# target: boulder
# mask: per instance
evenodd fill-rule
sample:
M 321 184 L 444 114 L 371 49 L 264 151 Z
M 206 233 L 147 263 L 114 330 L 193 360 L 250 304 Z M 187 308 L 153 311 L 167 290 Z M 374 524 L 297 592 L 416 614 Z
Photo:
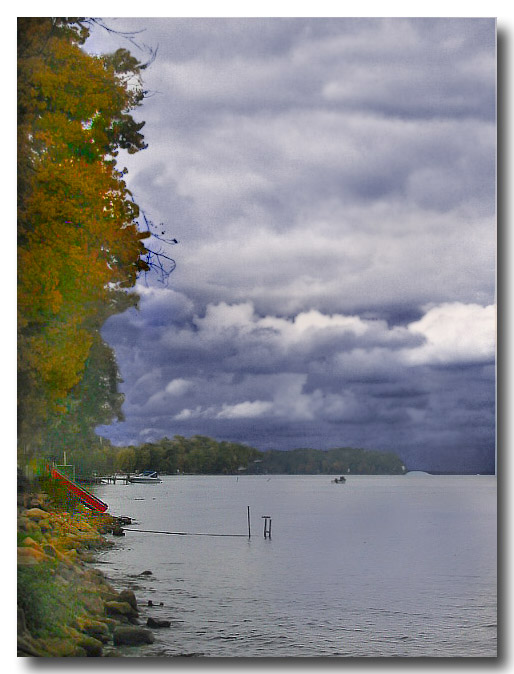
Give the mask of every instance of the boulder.
M 106 625 L 110 633 L 113 633 L 114 629 L 119 625 L 119 621 L 116 620 L 112 618 L 111 618 L 106 617 L 101 619 Z
M 133 591 L 129 589 L 125 589 L 119 593 L 119 601 L 123 602 L 127 602 L 137 613 L 138 609 L 136 597 Z
M 23 531 L 29 530 L 28 529 L 28 528 L 33 526 L 33 524 L 30 519 L 24 516 L 20 516 L 18 519 L 18 530 Z
M 46 555 L 50 557 L 55 558 L 57 557 L 57 552 L 55 548 L 52 544 L 47 543 L 43 545 L 43 551 Z
M 93 587 L 96 587 L 98 590 L 111 589 L 102 571 L 92 568 L 86 568 L 84 574 L 84 578 L 87 583 Z M 115 599 L 115 595 L 111 598 Z
M 93 548 L 101 546 L 103 539 L 99 534 L 95 533 L 90 533 L 84 532 L 80 537 L 80 542 L 83 547 L 89 548 Z
M 88 657 L 85 649 L 80 646 L 72 639 L 64 639 L 61 638 L 57 639 L 52 639 L 42 640 L 42 647 L 53 657 Z
M 157 618 L 148 617 L 146 625 L 149 627 L 153 628 L 170 627 L 171 625 L 171 621 Z
M 107 616 L 116 617 L 122 616 L 128 618 L 137 616 L 137 612 L 128 602 L 124 601 L 105 601 L 104 605 Z
M 103 645 L 101 641 L 91 636 L 83 635 L 78 641 L 78 646 L 84 649 L 88 657 L 101 657 L 102 655 Z
M 36 508 L 31 508 L 25 511 L 25 516 L 30 518 L 36 520 L 46 519 L 50 517 L 49 513 L 39 508 L 35 507 Z
M 88 636 L 95 638 L 101 642 L 106 643 L 110 640 L 110 632 L 108 626 L 104 623 L 100 621 L 90 620 L 87 624 L 83 626 L 82 631 Z
M 17 561 L 18 565 L 32 565 L 37 564 L 47 559 L 46 555 L 40 550 L 36 548 L 28 547 L 17 547 Z
M 142 627 L 126 626 L 119 626 L 114 629 L 113 638 L 114 645 L 125 645 L 134 646 L 146 644 L 151 644 L 155 641 L 153 634 L 148 630 Z

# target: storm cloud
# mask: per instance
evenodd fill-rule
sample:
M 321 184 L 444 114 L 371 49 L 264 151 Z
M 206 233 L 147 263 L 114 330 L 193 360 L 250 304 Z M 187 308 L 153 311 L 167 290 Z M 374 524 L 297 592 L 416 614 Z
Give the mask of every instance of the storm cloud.
M 266 448 L 354 446 L 397 450 L 410 467 L 481 471 L 494 469 L 495 249 L 495 21 L 489 19 L 181 19 L 106 19 L 116 29 L 145 30 L 136 38 L 159 48 L 157 59 L 145 73 L 145 84 L 152 94 L 136 114 L 144 121 L 149 150 L 119 159 L 128 169 L 129 185 L 146 214 L 180 242 L 170 250 L 178 265 L 166 288 L 150 277 L 139 282 L 140 308 L 109 319 L 103 334 L 116 350 L 124 383 L 126 421 L 98 431 L 120 444 L 196 432 Z M 115 48 L 122 40 L 97 29 L 88 48 L 95 52 Z

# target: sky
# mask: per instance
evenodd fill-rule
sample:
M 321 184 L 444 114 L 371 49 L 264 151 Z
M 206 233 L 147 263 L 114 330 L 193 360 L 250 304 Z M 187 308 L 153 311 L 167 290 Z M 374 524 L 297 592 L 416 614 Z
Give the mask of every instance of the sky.
M 495 21 L 491 19 L 253 18 L 105 18 L 107 25 L 121 31 L 136 30 L 135 43 L 158 47 L 157 57 L 143 75 L 150 94 L 134 115 L 145 124 L 146 151 L 119 157 L 136 200 L 159 232 L 178 240 L 178 245 L 154 244 L 178 263 L 167 284 L 151 276 L 138 282 L 139 307 L 109 319 L 101 334 L 115 349 L 123 382 L 125 421 L 97 428 L 115 444 L 138 444 L 167 436 L 200 434 L 266 449 L 358 447 L 396 452 L 410 469 L 493 472 L 495 459 L 496 75 Z M 125 46 L 144 61 L 145 51 L 99 28 L 86 45 L 93 53 Z

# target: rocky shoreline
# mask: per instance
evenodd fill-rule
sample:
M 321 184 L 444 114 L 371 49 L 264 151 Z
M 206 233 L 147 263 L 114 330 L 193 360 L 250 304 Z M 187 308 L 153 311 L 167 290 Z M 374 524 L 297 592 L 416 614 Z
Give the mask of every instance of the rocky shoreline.
M 169 622 L 148 618 L 146 625 L 141 625 L 140 612 L 136 596 L 131 589 L 115 590 L 102 572 L 93 566 L 97 558 L 96 552 L 114 544 L 106 538 L 106 534 L 120 535 L 120 520 L 109 515 L 93 513 L 80 506 L 67 510 L 55 507 L 45 494 L 26 495 L 22 503 L 18 502 L 18 537 L 17 560 L 18 564 L 17 651 L 20 657 L 119 657 L 128 654 L 118 649 L 127 646 L 140 646 L 153 643 L 155 638 L 151 628 L 169 627 Z

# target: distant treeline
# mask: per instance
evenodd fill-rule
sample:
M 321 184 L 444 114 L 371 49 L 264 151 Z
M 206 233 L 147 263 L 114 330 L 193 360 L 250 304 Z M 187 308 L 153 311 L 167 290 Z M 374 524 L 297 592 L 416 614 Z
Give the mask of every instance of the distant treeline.
M 115 447 L 104 441 L 101 446 L 91 447 L 87 452 L 79 451 L 69 453 L 69 459 L 75 465 L 77 475 L 90 475 L 94 472 L 106 474 L 116 471 L 131 473 L 152 469 L 164 474 L 186 473 L 191 474 L 400 474 L 406 472 L 402 460 L 394 453 L 344 447 L 326 450 L 312 449 L 298 449 L 286 451 L 273 450 L 261 451 L 243 444 L 226 441 L 220 442 L 206 436 L 196 435 L 190 438 L 177 435 L 170 439 L 166 437 L 156 442 L 150 442 L 137 446 Z
M 173 439 L 164 438 L 157 442 L 145 443 L 139 446 L 131 446 L 119 449 L 116 456 L 117 468 L 124 472 L 135 472 L 150 469 L 156 470 L 162 473 L 223 474 L 236 474 L 240 467 L 246 467 L 261 456 L 261 452 L 246 445 L 225 441 L 219 442 L 208 437 L 197 435 L 190 438 L 175 435 Z
M 405 473 L 405 467 L 401 459 L 394 453 L 344 447 L 327 450 L 311 449 L 298 449 L 287 451 L 271 450 L 261 453 L 260 462 L 251 464 L 246 472 L 251 473 L 264 472 L 272 474 L 399 474 Z

